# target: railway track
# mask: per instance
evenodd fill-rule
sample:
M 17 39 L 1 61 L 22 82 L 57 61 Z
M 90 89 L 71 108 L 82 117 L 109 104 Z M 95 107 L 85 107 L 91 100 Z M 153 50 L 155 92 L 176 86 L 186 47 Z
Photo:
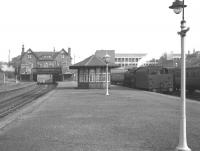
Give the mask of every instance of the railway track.
M 11 113 L 15 111 L 25 105 L 33 101 L 38 98 L 47 93 L 56 87 L 55 85 L 47 85 L 49 86 L 43 85 L 36 85 L 33 87 L 31 87 L 24 90 L 24 92 L 18 91 L 18 93 L 16 93 L 10 92 L 10 96 L 0 100 L 0 118 L 2 118 Z M 6 94 L 9 95 L 9 92 Z
M 17 91 L 21 89 L 26 89 L 24 88 L 30 87 L 36 85 L 36 83 L 30 83 L 26 84 L 24 83 L 22 84 L 16 85 L 10 86 L 12 85 L 6 86 L 5 86 L 2 88 L 1 86 L 0 91 L 0 95 L 3 93 L 8 92 Z
M 192 92 L 186 91 L 186 97 L 187 99 L 191 99 L 196 101 L 200 101 L 200 91 L 196 91 Z M 180 91 L 177 91 L 173 92 L 167 95 L 171 95 L 180 97 L 181 93 L 180 95 L 181 92 Z

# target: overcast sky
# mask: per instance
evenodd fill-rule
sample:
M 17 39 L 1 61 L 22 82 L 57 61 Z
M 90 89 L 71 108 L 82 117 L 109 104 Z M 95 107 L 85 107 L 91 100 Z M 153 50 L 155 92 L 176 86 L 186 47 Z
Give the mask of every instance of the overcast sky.
M 180 38 L 177 34 L 180 28 L 181 15 L 177 15 L 171 11 L 168 7 L 172 4 L 173 0 L 91 0 L 5 0 L 0 2 L 0 45 L 1 61 L 8 61 L 8 53 L 10 48 L 12 58 L 20 54 L 22 44 L 24 44 L 26 51 L 29 47 L 34 51 L 53 51 L 53 46 L 58 51 L 65 48 L 71 47 L 73 59 L 75 55 L 76 62 L 81 60 L 95 53 L 95 50 L 106 49 L 114 49 L 118 53 L 150 53 L 156 56 L 165 52 L 180 52 Z M 185 0 L 186 5 L 188 5 L 185 11 L 185 17 L 190 30 L 187 35 L 186 40 L 186 51 L 195 49 L 200 51 L 200 39 L 199 41 L 200 25 L 199 17 L 200 11 L 200 0 Z

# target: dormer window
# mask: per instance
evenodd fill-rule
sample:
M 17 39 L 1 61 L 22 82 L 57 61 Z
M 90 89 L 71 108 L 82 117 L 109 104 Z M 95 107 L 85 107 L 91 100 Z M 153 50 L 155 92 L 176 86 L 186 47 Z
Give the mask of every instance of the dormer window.
M 64 54 L 61 54 L 61 57 L 62 59 L 66 57 L 65 56 Z

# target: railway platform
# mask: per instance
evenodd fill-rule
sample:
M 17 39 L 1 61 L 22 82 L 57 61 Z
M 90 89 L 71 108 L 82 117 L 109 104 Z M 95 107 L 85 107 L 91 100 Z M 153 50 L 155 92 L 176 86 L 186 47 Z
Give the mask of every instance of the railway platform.
M 16 119 L 0 129 L 0 150 L 3 151 L 86 151 L 173 151 L 178 144 L 180 103 L 179 98 L 151 92 L 142 91 L 116 86 L 111 87 L 109 96 L 105 96 L 105 90 L 101 89 L 76 89 L 76 83 L 72 82 L 61 82 L 56 89 L 28 106 L 22 114 L 18 114 Z M 200 109 L 200 103 L 195 101 L 188 100 L 187 105 L 187 124 L 188 144 L 191 149 L 195 151 L 200 150 Z

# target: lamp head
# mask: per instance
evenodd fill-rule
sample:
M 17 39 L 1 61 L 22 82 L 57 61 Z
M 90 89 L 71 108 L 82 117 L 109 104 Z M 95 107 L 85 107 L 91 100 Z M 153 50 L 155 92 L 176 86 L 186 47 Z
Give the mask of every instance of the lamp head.
M 176 14 L 180 14 L 181 13 L 183 8 L 187 6 L 188 5 L 184 5 L 184 2 L 179 0 L 175 0 L 175 2 L 172 2 L 174 3 L 170 6 L 168 7 L 171 9 L 173 9 Z
M 108 63 L 109 63 L 110 59 L 110 55 L 107 54 L 103 57 L 105 58 L 105 62 Z

